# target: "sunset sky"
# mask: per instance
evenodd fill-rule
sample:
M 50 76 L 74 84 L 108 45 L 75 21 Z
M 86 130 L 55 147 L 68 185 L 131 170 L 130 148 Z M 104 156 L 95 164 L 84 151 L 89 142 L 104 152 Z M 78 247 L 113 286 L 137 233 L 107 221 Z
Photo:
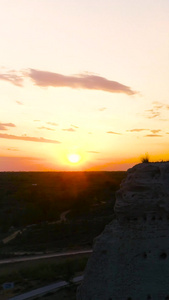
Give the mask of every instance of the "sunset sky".
M 137 163 L 144 154 L 148 153 L 151 161 L 162 160 L 169 160 L 169 0 L 163 0 L 96 0 L 0 0 L 0 35 L 1 39 L 0 58 L 0 97 L 1 101 L 0 118 L 0 171 L 45 171 L 96 170 L 125 170 Z M 72 154 L 79 155 L 80 161 L 70 162 L 68 157 Z

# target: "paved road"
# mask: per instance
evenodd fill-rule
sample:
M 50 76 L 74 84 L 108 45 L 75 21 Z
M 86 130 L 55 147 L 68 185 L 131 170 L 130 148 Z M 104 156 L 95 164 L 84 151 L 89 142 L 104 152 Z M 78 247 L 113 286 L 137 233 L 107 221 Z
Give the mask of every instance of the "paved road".
M 69 285 L 69 283 L 65 281 L 61 281 L 56 283 L 55 283 L 45 286 L 41 288 L 36 289 L 26 293 L 19 295 L 16 296 L 8 299 L 9 300 L 24 300 L 32 298 L 33 299 L 34 297 L 46 294 L 46 293 L 54 291 L 62 287 Z M 82 281 L 83 277 L 84 276 L 78 276 L 71 280 L 75 283 L 79 283 L 78 282 Z
M 29 261 L 41 259 L 57 257 L 61 257 L 73 255 L 93 253 L 92 252 L 91 248 L 90 250 L 72 251 L 68 252 L 58 253 L 49 254 L 33 256 L 25 257 L 11 258 L 0 260 L 0 265 L 5 264 L 21 262 L 25 261 Z

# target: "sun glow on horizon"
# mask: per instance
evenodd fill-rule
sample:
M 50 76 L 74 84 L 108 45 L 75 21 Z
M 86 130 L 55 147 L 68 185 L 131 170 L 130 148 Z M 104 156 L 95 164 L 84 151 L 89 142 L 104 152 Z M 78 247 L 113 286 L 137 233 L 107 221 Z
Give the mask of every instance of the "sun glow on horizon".
M 77 164 L 78 163 L 81 161 L 81 156 L 78 154 L 70 154 L 66 157 L 68 157 L 68 161 L 73 164 Z

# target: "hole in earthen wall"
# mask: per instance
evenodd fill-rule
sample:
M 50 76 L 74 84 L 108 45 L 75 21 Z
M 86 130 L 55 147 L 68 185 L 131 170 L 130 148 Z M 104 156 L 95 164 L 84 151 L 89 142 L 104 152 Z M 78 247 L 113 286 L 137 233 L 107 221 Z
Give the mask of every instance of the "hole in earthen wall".
M 155 220 L 156 219 L 154 215 L 152 218 L 152 220 Z
M 166 296 L 165 299 L 168 300 L 169 298 L 169 296 Z
M 147 258 L 147 255 L 145 251 L 143 254 L 144 259 L 145 258 Z
M 132 300 L 132 298 L 130 297 L 128 297 L 127 300 Z
M 147 300 L 153 299 L 151 297 L 151 295 L 147 295 Z
M 162 259 L 166 259 L 167 258 L 167 254 L 164 252 L 160 254 L 160 258 Z

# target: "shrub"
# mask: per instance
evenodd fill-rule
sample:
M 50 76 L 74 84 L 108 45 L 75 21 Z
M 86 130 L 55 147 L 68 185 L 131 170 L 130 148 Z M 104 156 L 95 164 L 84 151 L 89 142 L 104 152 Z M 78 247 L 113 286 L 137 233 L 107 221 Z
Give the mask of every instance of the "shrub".
M 149 159 L 149 155 L 147 154 L 144 155 L 146 156 L 141 157 L 141 162 L 144 163 L 149 163 L 150 161 Z

